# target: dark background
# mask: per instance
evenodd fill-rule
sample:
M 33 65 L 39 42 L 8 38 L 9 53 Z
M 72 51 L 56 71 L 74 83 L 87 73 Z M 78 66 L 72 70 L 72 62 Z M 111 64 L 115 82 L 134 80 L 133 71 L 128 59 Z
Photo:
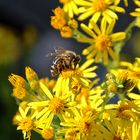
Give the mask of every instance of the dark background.
M 16 131 L 16 127 L 12 125 L 12 118 L 17 110 L 17 106 L 15 101 L 13 97 L 11 97 L 12 87 L 8 81 L 8 74 L 13 73 L 20 75 L 25 76 L 24 72 L 25 66 L 31 66 L 38 74 L 40 78 L 46 76 L 50 77 L 49 67 L 52 61 L 50 58 L 45 57 L 47 53 L 53 52 L 54 47 L 58 46 L 62 46 L 69 49 L 74 51 L 80 54 L 82 50 L 87 44 L 78 44 L 75 40 L 71 39 L 65 39 L 61 38 L 59 32 L 53 29 L 50 25 L 50 17 L 52 14 L 52 9 L 53 9 L 60 5 L 57 0 L 0 0 L 0 25 L 4 25 L 9 26 L 17 32 L 19 36 L 27 26 L 32 25 L 37 29 L 38 33 L 38 38 L 36 42 L 29 52 L 23 50 L 21 57 L 14 63 L 6 65 L 0 65 L 0 140 L 18 140 L 22 139 L 21 131 Z M 114 31 L 123 31 L 126 27 L 134 18 L 124 15 L 120 15 L 120 19 Z M 126 48 L 124 48 L 122 54 L 125 54 L 123 58 L 131 60 L 135 60 L 133 56 L 140 56 L 139 53 L 135 53 L 134 49 L 132 49 L 132 42 L 126 43 Z M 99 65 L 98 74 L 102 80 L 104 76 L 105 70 L 103 66 Z M 127 9 L 129 12 L 133 10 L 134 6 L 131 4 Z M 33 135 L 33 140 L 40 139 L 37 135 Z M 139 31 L 137 27 L 133 32 Z M 137 35 L 139 39 L 140 35 Z M 85 59 L 83 56 L 83 60 Z

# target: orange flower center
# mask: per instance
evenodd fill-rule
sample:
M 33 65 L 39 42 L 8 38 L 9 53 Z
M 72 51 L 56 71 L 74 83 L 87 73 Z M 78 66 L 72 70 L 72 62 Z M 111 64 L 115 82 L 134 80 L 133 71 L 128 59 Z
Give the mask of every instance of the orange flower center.
M 19 125 L 21 126 L 21 129 L 27 132 L 31 130 L 32 130 L 33 126 L 33 122 L 31 118 L 30 117 L 26 117 L 28 118 L 25 118 L 21 121 Z
M 80 122 L 79 126 L 82 133 L 89 134 L 90 133 L 92 128 L 93 128 L 93 126 L 92 122 L 85 121 L 81 123 Z
M 101 35 L 99 36 L 95 39 L 95 46 L 96 46 L 98 50 L 102 51 L 103 50 L 108 50 L 106 49 L 112 46 L 112 42 L 110 37 L 106 35 Z
M 98 1 L 93 3 L 93 8 L 94 6 L 95 11 L 101 12 L 105 11 L 108 7 L 108 6 L 105 1 L 106 0 L 98 0 Z
M 54 98 L 50 100 L 49 105 L 49 109 L 55 114 L 59 113 L 64 107 L 64 101 L 57 97 L 54 97 Z

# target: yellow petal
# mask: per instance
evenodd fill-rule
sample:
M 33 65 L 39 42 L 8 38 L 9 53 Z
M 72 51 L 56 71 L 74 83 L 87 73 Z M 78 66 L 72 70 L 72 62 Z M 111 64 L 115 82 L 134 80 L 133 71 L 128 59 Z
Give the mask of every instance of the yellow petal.
M 93 45 L 90 46 L 83 50 L 82 54 L 85 55 L 89 54 L 92 50 L 93 49 Z
M 116 13 L 111 10 L 108 9 L 104 12 L 106 13 L 111 17 L 115 19 L 118 19 L 118 17 Z
M 91 19 L 92 20 L 93 20 L 96 24 L 99 19 L 101 15 L 101 12 L 98 12 L 94 13 Z
M 80 21 L 84 20 L 92 15 L 94 12 L 93 10 L 89 10 L 91 11 L 87 11 L 82 14 L 78 17 L 78 20 L 82 20 Z
M 104 17 L 101 22 L 101 31 L 104 35 L 106 30 L 107 24 L 106 19 Z
M 117 32 L 119 33 L 115 33 L 111 35 L 110 36 L 113 42 L 120 41 L 126 38 L 126 33 L 124 32 Z
M 95 38 L 97 36 L 95 34 L 89 27 L 82 23 L 81 25 L 80 25 L 83 30 L 90 36 Z
M 117 58 L 116 54 L 115 54 L 111 48 L 108 50 L 109 54 L 113 60 L 116 60 Z
M 50 100 L 51 99 L 53 98 L 53 97 L 51 93 L 47 87 L 42 83 L 41 82 L 39 83 L 41 88 Z
M 106 31 L 106 34 L 108 34 L 112 33 L 114 27 L 116 22 L 116 20 L 112 20 L 108 27 Z
M 80 68 L 80 70 L 83 70 L 90 66 L 94 61 L 94 59 L 90 59 L 86 61 Z
M 106 50 L 105 50 L 103 55 L 104 63 L 104 64 L 108 64 L 108 54 Z
M 101 32 L 97 24 L 92 20 L 90 22 L 91 26 L 93 29 L 98 35 L 102 33 Z
M 115 5 L 111 6 L 110 5 L 110 9 L 112 9 L 114 11 L 122 13 L 125 13 L 125 9 L 121 7 L 117 6 L 113 6 Z

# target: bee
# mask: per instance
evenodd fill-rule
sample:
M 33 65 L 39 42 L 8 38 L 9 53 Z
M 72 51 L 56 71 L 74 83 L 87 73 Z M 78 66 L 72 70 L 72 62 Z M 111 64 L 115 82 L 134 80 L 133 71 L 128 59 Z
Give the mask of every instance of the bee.
M 54 77 L 55 76 L 62 72 L 62 70 L 69 69 L 75 69 L 77 65 L 78 64 L 79 64 L 81 59 L 80 56 L 75 53 L 75 52 L 67 50 L 61 47 L 57 47 L 53 50 L 55 50 L 55 53 L 51 53 L 46 56 L 50 57 L 54 57 L 53 63 L 52 63 L 50 71 L 52 76 Z

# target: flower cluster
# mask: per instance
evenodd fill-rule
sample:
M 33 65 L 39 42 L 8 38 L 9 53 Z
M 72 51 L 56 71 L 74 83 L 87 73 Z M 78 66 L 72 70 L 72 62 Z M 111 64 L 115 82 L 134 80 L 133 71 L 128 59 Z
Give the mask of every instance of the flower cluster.
M 128 0 L 124 0 L 124 7 L 120 7 L 121 0 L 59 0 L 63 7 L 59 7 L 53 10 L 54 15 L 51 18 L 51 24 L 55 29 L 59 30 L 62 37 L 67 38 L 73 38 L 80 42 L 89 44 L 87 48 L 83 49 L 82 55 L 86 55 L 86 60 L 82 65 L 80 62 L 80 56 L 74 52 L 60 48 L 55 50 L 56 54 L 49 54 L 55 56 L 53 63 L 50 68 L 52 76 L 58 75 L 57 80 L 51 80 L 48 78 L 44 78 L 40 79 L 35 71 L 31 67 L 26 67 L 25 70 L 26 79 L 18 75 L 12 74 L 9 76 L 9 80 L 13 86 L 13 91 L 12 96 L 14 96 L 18 102 L 19 109 L 13 119 L 13 123 L 17 125 L 17 129 L 22 131 L 24 139 L 31 139 L 32 131 L 34 131 L 40 135 L 45 140 L 94 140 L 139 140 L 140 136 L 140 97 L 139 93 L 140 89 L 140 57 L 136 58 L 134 63 L 124 61 L 120 61 L 120 52 L 125 43 L 131 36 L 132 27 L 140 26 L 139 20 L 140 14 L 139 8 L 129 14 L 137 18 L 123 31 L 113 32 L 115 26 L 118 21 L 119 17 L 116 13 L 125 13 L 125 9 L 129 4 Z M 105 77 L 104 81 L 100 82 L 95 70 L 98 70 L 98 66 L 94 63 L 101 63 L 105 65 L 107 69 L 107 73 Z M 140 0 L 133 0 L 134 4 L 140 6 Z

